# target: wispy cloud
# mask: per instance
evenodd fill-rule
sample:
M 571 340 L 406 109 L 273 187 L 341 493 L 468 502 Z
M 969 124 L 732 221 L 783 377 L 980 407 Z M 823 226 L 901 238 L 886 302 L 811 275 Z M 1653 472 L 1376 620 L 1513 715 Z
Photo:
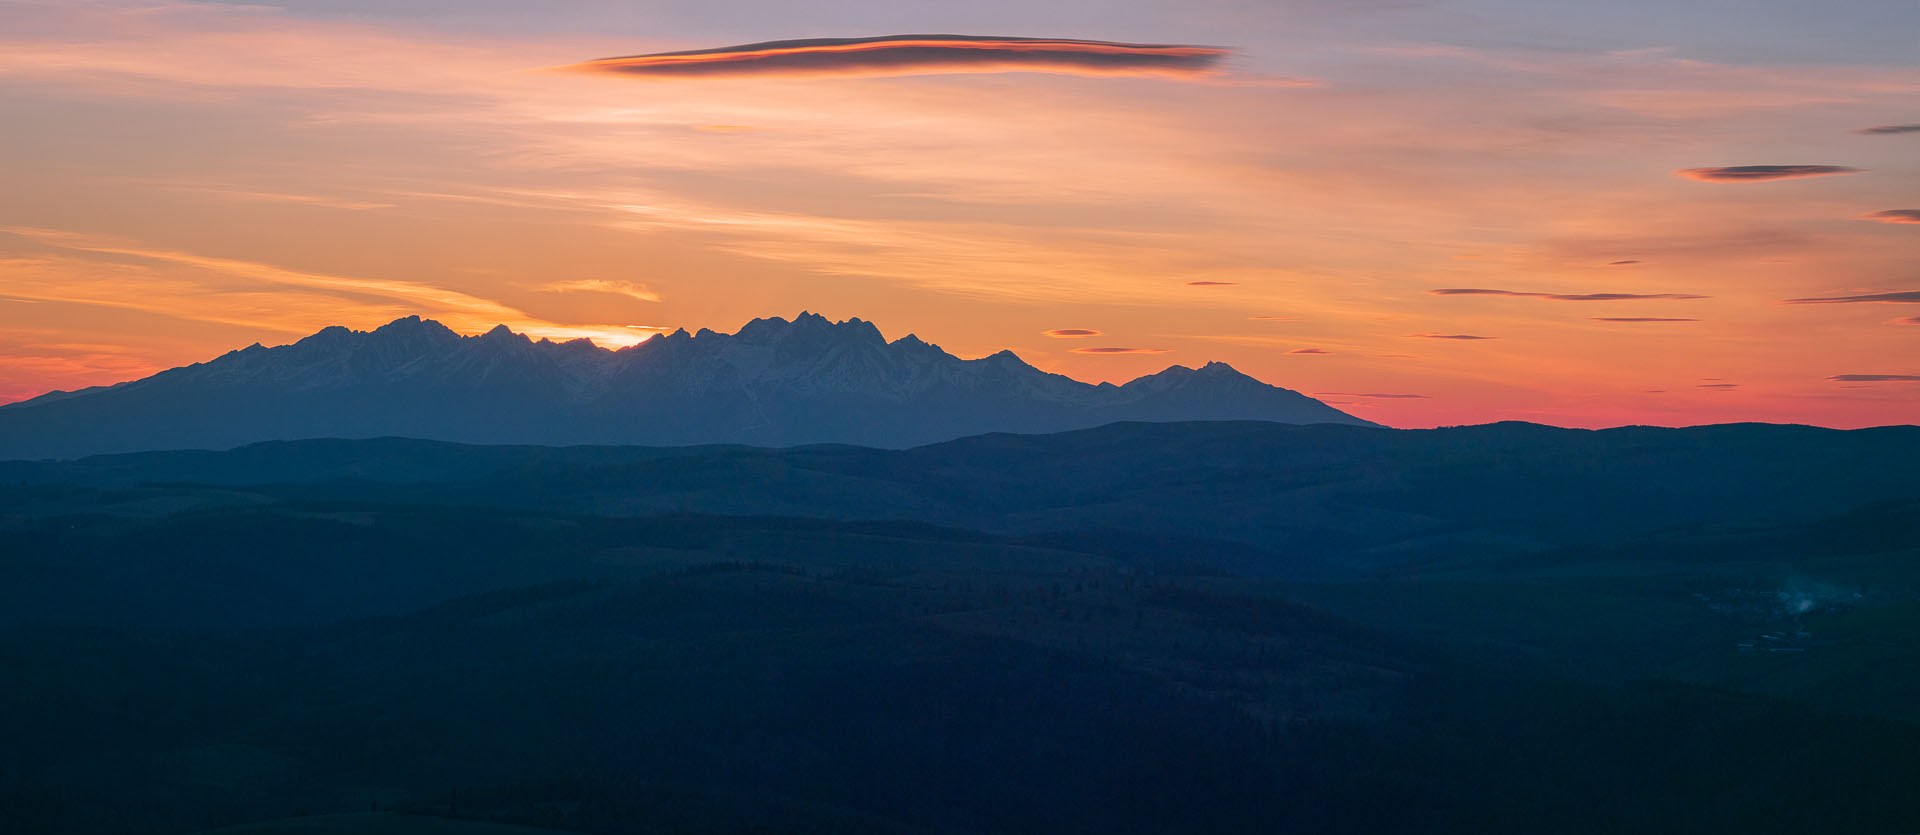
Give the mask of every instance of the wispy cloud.
M 1839 296 L 1799 298 L 1783 300 L 1787 304 L 1826 304 L 1849 303 L 1920 303 L 1920 291 L 1896 291 L 1892 292 Z
M 1861 216 L 1861 219 L 1887 223 L 1904 224 L 1920 224 L 1920 209 L 1896 209 L 1874 212 Z
M 1750 182 L 1805 178 L 1862 173 L 1865 169 L 1836 165 L 1799 164 L 1795 165 L 1753 165 L 1683 169 L 1673 172 L 1678 176 L 1702 181 L 1726 183 Z
M 1318 348 L 1307 347 L 1305 348 L 1299 348 L 1288 351 L 1289 354 L 1325 355 L 1331 352 Z
M 1068 328 L 1044 331 L 1043 335 L 1056 338 L 1082 338 L 1102 335 L 1102 331 L 1090 329 Z
M 1610 262 L 1605 266 L 1619 266 L 1634 265 L 1642 263 L 1642 261 L 1635 259 L 1625 259 Z
M 187 185 L 162 186 L 168 190 L 198 193 L 225 199 L 258 202 L 308 205 L 354 211 L 367 211 L 394 208 L 392 203 L 348 199 L 315 194 L 305 194 Z
M 1644 294 L 1622 293 L 1605 293 L 1563 294 L 1475 288 L 1441 288 L 1427 291 L 1431 294 L 1444 296 L 1465 295 L 1478 295 L 1537 298 L 1564 301 L 1607 301 L 1673 299 L 1681 300 L 1710 298 L 1702 295 L 1671 293 Z
M 659 294 L 641 285 L 625 281 L 596 279 L 569 280 L 540 285 L 533 289 L 548 292 L 595 292 L 615 294 L 641 301 L 652 302 L 659 302 L 663 300 Z
M 1300 321 L 1303 317 L 1295 316 L 1269 315 L 1262 315 L 1258 316 L 1251 316 L 1247 319 L 1254 321 Z
M 1828 380 L 1838 382 L 1920 382 L 1920 375 L 1880 374 L 1840 374 L 1829 377 Z
M 1217 281 L 1209 280 L 1204 280 L 1200 281 L 1193 281 L 1187 282 L 1187 286 L 1203 287 L 1224 286 L 1236 286 L 1238 282 Z
M 1497 337 L 1463 334 L 1416 333 L 1405 335 L 1411 338 L 1420 338 L 1467 341 L 1496 339 Z
M 1171 349 L 1124 347 L 1084 347 L 1072 349 L 1071 353 L 1086 354 L 1154 354 L 1167 353 Z
M 772 41 L 735 46 L 616 57 L 589 61 L 563 69 L 662 78 L 753 76 L 886 76 L 962 73 L 1037 72 L 1083 75 L 1121 75 L 1191 78 L 1204 76 L 1230 51 L 1217 47 L 1170 44 L 1137 44 L 1094 40 L 928 34 L 851 38 L 824 38 Z
M 1913 317 L 1908 317 L 1891 320 L 1888 324 L 1910 326 L 1920 326 L 1920 315 Z
M 1729 383 L 1707 383 L 1696 385 L 1697 388 L 1712 390 L 1730 390 L 1739 388 L 1739 384 Z
M 1674 323 L 1697 322 L 1701 320 L 1692 318 L 1642 317 L 1588 317 L 1593 321 L 1620 323 Z
M 1871 135 L 1887 135 L 1913 133 L 1920 133 L 1920 124 L 1905 124 L 1901 125 L 1884 125 L 1862 128 L 1855 131 L 1857 133 Z
M 494 300 L 420 282 L 341 276 L 295 270 L 255 262 L 201 255 L 55 230 L 0 226 L 0 231 L 69 252 L 123 257 L 184 267 L 203 275 L 219 275 L 249 283 L 341 296 L 377 299 L 379 304 L 366 306 L 384 313 L 399 310 L 432 315 L 455 329 L 477 333 L 502 323 L 531 336 L 557 339 L 590 338 L 603 344 L 624 345 L 641 341 L 646 335 L 624 325 L 571 325 L 548 321 Z M 337 302 L 304 311 L 298 324 L 279 317 L 264 320 L 238 311 L 223 311 L 193 297 L 215 295 L 204 285 L 174 282 L 165 294 L 143 293 L 132 280 L 82 285 L 69 281 L 44 283 L 36 288 L 14 288 L 11 292 L 23 298 L 142 310 L 193 320 L 272 327 L 283 330 L 313 329 L 338 322 L 315 318 L 315 314 L 337 316 L 341 310 Z

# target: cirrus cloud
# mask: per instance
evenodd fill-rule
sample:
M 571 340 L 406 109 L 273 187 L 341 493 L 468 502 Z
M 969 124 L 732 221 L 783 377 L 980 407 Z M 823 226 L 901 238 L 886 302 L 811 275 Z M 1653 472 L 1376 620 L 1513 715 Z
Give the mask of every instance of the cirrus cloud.
M 1915 133 L 1920 133 L 1920 124 L 1905 124 L 1903 125 L 1882 125 L 1858 129 L 1856 133 L 1871 135 L 1885 135 Z
M 1171 349 L 1126 347 L 1086 347 L 1072 349 L 1071 353 L 1108 355 L 1119 354 L 1156 354 L 1167 353 Z
M 1235 286 L 1239 282 L 1213 281 L 1193 281 L 1187 282 L 1187 286 L 1203 287 L 1224 286 Z
M 663 300 L 659 294 L 643 286 L 624 281 L 597 279 L 584 279 L 543 284 L 534 289 L 547 292 L 598 292 L 619 295 L 641 301 L 652 302 L 659 302 Z
M 1066 329 L 1056 329 L 1044 331 L 1043 335 L 1056 338 L 1081 338 L 1101 335 L 1102 331 L 1090 329 L 1068 328 Z
M 1307 347 L 1309 348 L 1299 348 L 1288 351 L 1289 354 L 1325 355 L 1332 353 L 1323 349 Z
M 1195 78 L 1207 75 L 1229 49 L 1196 45 L 1124 43 L 1094 40 L 937 34 L 917 34 L 854 38 L 820 38 L 772 41 L 734 46 L 596 59 L 562 69 L 664 78 L 751 76 L 887 76 L 960 73 L 1035 72 L 1081 75 L 1118 75 Z
M 1843 382 L 1920 382 L 1920 375 L 1882 374 L 1840 374 L 1829 377 L 1828 381 Z
M 1727 183 L 1750 182 L 1817 177 L 1860 173 L 1865 169 L 1836 165 L 1799 164 L 1795 165 L 1753 165 L 1683 169 L 1673 172 L 1678 176 L 1702 181 Z
M 1710 297 L 1693 294 L 1665 293 L 1650 294 L 1608 293 L 1563 294 L 1475 288 L 1441 288 L 1427 291 L 1431 294 L 1444 296 L 1461 295 L 1482 295 L 1539 298 L 1564 301 L 1605 301 L 1671 299 L 1702 299 Z
M 1405 335 L 1411 338 L 1421 338 L 1468 341 L 1477 340 L 1489 340 L 1494 339 L 1498 337 L 1463 334 L 1414 333 Z

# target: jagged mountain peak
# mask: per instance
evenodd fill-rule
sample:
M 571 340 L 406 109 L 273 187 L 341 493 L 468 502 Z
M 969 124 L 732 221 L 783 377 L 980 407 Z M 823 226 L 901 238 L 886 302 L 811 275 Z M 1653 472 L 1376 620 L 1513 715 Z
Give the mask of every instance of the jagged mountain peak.
M 735 339 L 748 344 L 770 344 L 813 335 L 828 335 L 852 342 L 885 344 L 884 338 L 876 325 L 857 317 L 835 322 L 820 314 L 803 311 L 790 321 L 780 317 L 756 318 L 747 323 L 736 333 L 731 335 L 714 333 L 703 328 L 700 333 Z
M 423 318 L 417 315 L 411 315 L 393 320 L 369 332 L 376 334 L 401 334 L 422 333 L 458 335 L 437 320 Z
M 335 325 L 325 327 L 314 333 L 297 341 L 293 345 L 334 345 L 341 344 L 355 337 L 356 332 L 342 326 Z

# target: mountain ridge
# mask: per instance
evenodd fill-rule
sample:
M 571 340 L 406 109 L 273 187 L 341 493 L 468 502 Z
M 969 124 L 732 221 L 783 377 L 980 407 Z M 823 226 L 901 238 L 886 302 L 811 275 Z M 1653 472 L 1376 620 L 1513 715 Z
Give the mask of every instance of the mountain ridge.
M 160 449 L 231 448 L 254 442 L 303 438 L 400 436 L 471 443 L 690 445 L 736 443 L 775 447 L 823 443 L 902 448 L 995 431 L 1041 433 L 1086 428 L 1116 421 L 1247 420 L 1376 426 L 1299 393 L 1262 382 L 1215 361 L 1196 369 L 1178 365 L 1122 384 L 1090 384 L 1033 367 L 1008 350 L 964 360 L 912 334 L 888 342 L 875 324 L 856 317 L 839 322 L 805 311 L 792 319 L 756 318 L 732 334 L 683 328 L 622 349 L 601 348 L 587 340 L 535 340 L 502 326 L 466 337 L 432 320 L 410 315 L 365 332 L 332 325 L 286 346 L 253 345 L 201 362 L 115 385 L 49 394 L 0 407 L 0 458 L 54 458 Z

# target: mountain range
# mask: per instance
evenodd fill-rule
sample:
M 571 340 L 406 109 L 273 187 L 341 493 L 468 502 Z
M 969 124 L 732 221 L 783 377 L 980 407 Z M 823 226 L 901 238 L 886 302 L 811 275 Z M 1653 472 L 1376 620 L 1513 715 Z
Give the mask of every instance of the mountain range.
M 399 436 L 470 443 L 695 445 L 725 443 L 776 446 L 835 443 L 899 449 L 990 432 L 1048 433 L 1126 421 L 1248 420 L 1373 425 L 1302 394 L 1261 382 L 1217 361 L 1194 370 L 1180 365 L 1121 385 L 1087 383 L 1036 369 L 1008 350 L 966 361 L 912 335 L 888 342 L 875 325 L 857 318 L 837 322 L 805 311 L 793 319 L 755 319 L 733 334 L 680 330 L 616 351 L 586 341 L 536 341 L 501 326 L 479 336 L 463 336 L 432 320 L 409 316 L 367 332 L 332 326 L 287 346 L 247 348 L 131 382 L 47 395 L 0 407 L 0 459 L 57 458 L 158 449 L 230 448 L 254 442 L 306 438 Z

